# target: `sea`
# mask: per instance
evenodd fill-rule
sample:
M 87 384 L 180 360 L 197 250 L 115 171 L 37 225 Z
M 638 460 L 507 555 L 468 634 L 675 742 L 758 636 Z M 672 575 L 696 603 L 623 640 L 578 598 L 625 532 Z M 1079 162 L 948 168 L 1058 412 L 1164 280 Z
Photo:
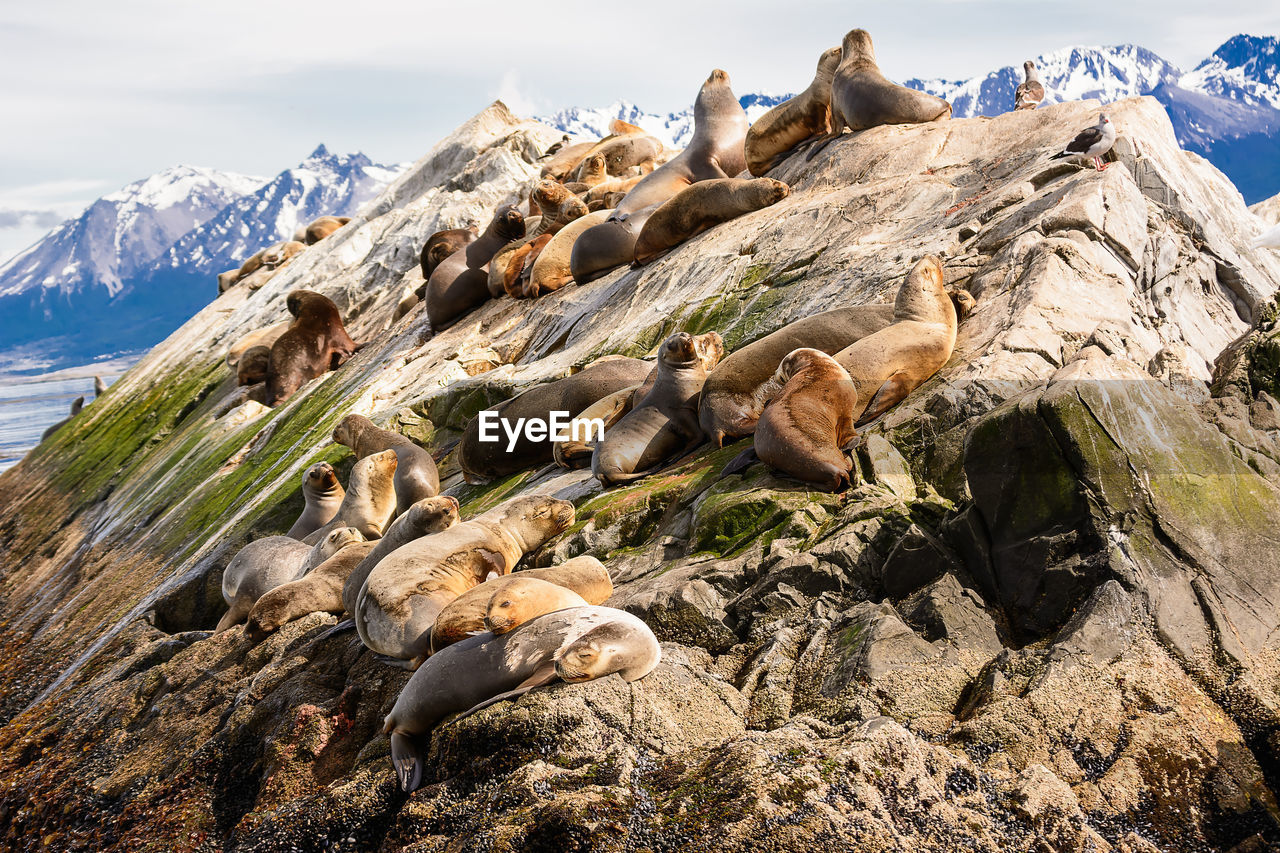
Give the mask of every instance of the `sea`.
M 46 428 L 69 416 L 72 403 L 78 396 L 84 396 L 86 408 L 91 405 L 94 398 L 94 376 L 100 376 L 109 387 L 141 356 L 131 356 L 34 375 L 0 375 L 0 473 L 19 462 L 25 454 L 37 444 Z

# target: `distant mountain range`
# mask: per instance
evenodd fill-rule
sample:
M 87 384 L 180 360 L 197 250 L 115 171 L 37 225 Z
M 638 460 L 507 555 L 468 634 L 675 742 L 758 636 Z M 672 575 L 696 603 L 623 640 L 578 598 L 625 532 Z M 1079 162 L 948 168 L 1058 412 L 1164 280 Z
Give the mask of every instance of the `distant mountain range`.
M 321 146 L 302 162 L 270 180 L 186 166 L 173 167 L 102 198 L 0 268 L 0 370 L 63 366 L 153 345 L 216 295 L 215 273 L 234 267 L 257 249 L 290 235 L 298 224 L 324 214 L 350 214 L 378 195 L 407 165 L 378 165 L 362 154 L 336 155 Z M 1226 42 L 1192 70 L 1185 72 L 1140 46 L 1073 47 L 1035 58 L 1050 103 L 1091 97 L 1107 102 L 1137 95 L 1151 95 L 1165 105 L 1182 146 L 1209 159 L 1232 179 L 1250 204 L 1280 193 L 1280 38 L 1239 35 Z M 687 144 L 693 129 L 692 109 L 659 116 L 622 99 L 604 108 L 568 108 L 541 120 L 571 134 L 602 137 L 614 117 L 642 126 L 675 148 Z M 1007 112 L 1022 74 L 1020 62 L 968 80 L 908 80 L 903 83 L 949 99 L 958 118 Z M 790 96 L 747 93 L 739 98 L 751 121 Z
M 270 180 L 190 166 L 174 166 L 95 201 L 79 217 L 62 223 L 36 244 L 0 267 L 0 371 L 58 367 L 152 346 L 217 295 L 216 273 L 236 266 L 260 248 L 290 236 L 299 224 L 325 214 L 349 215 L 379 194 L 407 165 L 378 165 L 362 154 L 334 155 L 322 145 L 304 160 Z

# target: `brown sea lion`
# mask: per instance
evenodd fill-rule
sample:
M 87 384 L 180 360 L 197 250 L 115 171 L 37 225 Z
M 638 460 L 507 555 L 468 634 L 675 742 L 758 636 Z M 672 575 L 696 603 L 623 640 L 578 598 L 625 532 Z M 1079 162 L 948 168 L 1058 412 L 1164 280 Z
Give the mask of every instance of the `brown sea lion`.
M 606 221 L 582 233 L 573 246 L 571 264 L 573 280 L 585 284 L 634 259 L 634 245 L 647 216 L 682 189 L 698 181 L 736 176 L 745 169 L 743 143 L 748 127 L 746 114 L 731 89 L 727 73 L 716 68 L 703 84 L 694 105 L 694 130 L 688 148 L 649 174 L 628 192 Z
M 583 199 L 586 203 L 589 211 L 601 209 L 600 205 L 612 208 L 614 205 L 608 205 L 609 196 L 621 193 L 622 197 L 643 179 L 645 175 L 639 175 L 630 177 L 612 178 L 589 189 Z
M 634 251 L 635 264 L 642 265 L 657 259 L 684 241 L 717 225 L 776 203 L 789 195 L 789 187 L 783 182 L 768 178 L 745 179 L 724 178 L 697 182 L 679 192 L 651 214 L 639 232 Z
M 343 418 L 334 429 L 332 435 L 333 441 L 351 448 L 358 459 L 386 450 L 393 450 L 397 458 L 394 479 L 397 514 L 404 512 L 413 504 L 425 498 L 433 497 L 439 493 L 439 475 L 431 454 L 403 435 L 395 431 L 380 429 L 364 416 L 352 414 Z
M 434 269 L 451 255 L 473 242 L 478 236 L 478 231 L 473 227 L 468 228 L 452 229 L 435 232 L 427 240 L 420 253 L 420 265 L 423 275 L 423 283 L 416 291 L 420 300 L 425 300 L 426 286 Z
M 827 141 L 840 135 L 846 126 L 855 131 L 865 130 L 882 125 L 922 123 L 947 120 L 951 117 L 951 105 L 944 100 L 925 92 L 898 85 L 885 78 L 877 65 L 871 37 L 865 30 L 855 29 L 845 35 L 842 45 L 842 58 L 832 80 L 831 109 L 831 132 Z
M 537 258 L 553 238 L 554 234 L 544 233 L 518 249 L 512 254 L 503 278 L 504 291 L 513 298 L 532 297 L 538 295 L 536 290 L 530 291 L 527 286 L 530 271 Z
M 810 140 L 820 138 L 831 133 L 831 100 L 832 80 L 842 55 L 842 48 L 837 47 L 826 50 L 820 57 L 813 80 L 803 92 L 774 107 L 754 122 L 747 133 L 744 146 L 747 167 L 751 174 L 760 177 L 776 166 L 795 149 Z
M 262 328 L 246 334 L 237 340 L 230 348 L 225 360 L 229 367 L 237 367 L 243 353 L 256 346 L 265 346 L 269 348 L 288 330 L 293 321 L 287 319 L 266 327 Z
M 377 542 L 359 541 L 345 545 L 334 554 L 301 577 L 267 591 L 253 605 L 247 616 L 244 635 L 254 643 L 258 643 L 287 623 L 313 612 L 327 612 L 337 614 L 342 612 L 341 592 L 343 582 L 356 565 L 376 546 Z
M 313 245 L 326 238 L 351 221 L 351 217 L 322 216 L 309 223 L 303 231 L 303 242 L 307 245 Z
M 344 546 L 361 540 L 359 532 L 345 527 L 330 530 L 313 544 L 307 544 L 286 536 L 272 536 L 250 542 L 233 557 L 222 575 L 222 594 L 229 608 L 215 628 L 215 632 L 222 632 L 244 620 L 257 600 L 268 591 L 297 579 L 326 560 Z
M 606 486 L 632 482 L 658 470 L 667 460 L 690 451 L 705 439 L 698 423 L 698 397 L 707 373 L 693 336 L 680 331 L 666 340 L 659 353 L 658 374 L 652 388 L 604 437 L 596 446 L 592 458 L 592 473 Z
M 397 453 L 390 449 L 358 459 L 352 469 L 348 486 L 338 510 L 331 520 L 303 538 L 303 542 L 312 545 L 336 527 L 351 527 L 359 531 L 365 539 L 378 539 L 394 515 L 396 507 L 396 492 L 394 486 L 394 478 L 397 468 Z
M 605 222 L 613 214 L 611 209 L 586 214 L 561 229 L 539 255 L 538 259 L 530 269 L 530 280 L 524 292 L 530 296 L 538 296 L 555 291 L 573 281 L 571 262 L 573 247 L 577 239 L 588 229 Z
M 878 417 L 932 376 L 948 361 L 954 348 L 957 331 L 957 312 L 951 296 L 945 289 L 943 263 L 937 256 L 929 255 L 921 259 L 908 274 L 896 297 L 892 324 L 835 353 L 834 358 L 849 373 L 857 395 L 857 401 L 852 416 L 857 427 Z
M 563 147 L 544 163 L 540 172 L 540 177 L 561 181 L 578 167 L 582 160 L 597 144 L 596 142 L 582 142 Z
M 304 509 L 286 535 L 292 538 L 300 540 L 327 524 L 337 515 L 345 496 L 345 490 L 340 483 L 336 472 L 329 462 L 320 462 L 309 467 L 302 477 L 302 490 L 304 498 Z
M 505 245 L 524 236 L 525 232 L 524 217 L 514 205 L 506 205 L 498 209 L 485 231 L 479 238 L 447 258 L 435 268 L 427 284 L 426 303 L 429 320 L 432 330 L 441 330 L 490 298 L 488 286 L 488 266 L 495 253 Z
M 583 555 L 549 568 L 528 569 L 486 581 L 459 596 L 440 612 L 431 631 L 431 654 L 470 635 L 488 630 L 498 633 L 504 633 L 542 614 L 568 606 L 601 605 L 612 595 L 613 587 L 608 571 L 597 558 Z M 569 600 L 543 588 L 540 593 L 536 584 L 550 584 L 569 593 L 577 599 L 577 603 L 565 604 Z M 492 624 L 486 621 L 492 615 Z
M 630 134 L 601 144 L 593 155 L 603 157 L 606 175 L 613 177 L 632 177 L 636 170 L 652 171 L 654 162 L 663 152 L 663 144 L 656 138 L 647 134 Z
M 573 503 L 546 496 L 525 496 L 511 499 L 493 509 L 442 532 L 409 543 L 383 558 L 369 575 L 358 598 L 354 615 L 359 635 L 367 647 L 383 655 L 406 660 L 425 658 L 429 648 L 429 632 L 440 610 L 460 594 L 483 582 L 490 573 L 501 576 L 510 573 L 524 555 L 570 527 L 574 519 Z
M 532 438 L 521 428 L 513 447 L 506 429 L 515 430 L 519 421 L 541 420 L 549 422 L 553 412 L 566 412 L 568 418 L 574 417 L 599 399 L 617 390 L 643 382 L 650 369 L 649 363 L 637 359 L 623 358 L 604 358 L 574 375 L 532 387 L 513 398 L 479 413 L 467 423 L 458 445 L 457 458 L 468 482 L 482 482 L 553 461 L 550 436 Z M 491 429 L 498 437 L 496 441 L 480 441 L 481 419 L 488 421 L 494 415 L 500 422 Z
M 755 453 L 769 466 L 801 480 L 831 491 L 848 488 L 852 463 L 842 450 L 856 437 L 852 415 L 857 401 L 850 375 L 830 356 L 813 348 L 800 348 L 784 358 L 772 380 L 781 390 L 768 404 L 760 416 L 754 435 Z
M 576 170 L 573 177 L 573 182 L 585 185 L 588 189 L 604 181 L 608 178 L 605 155 L 597 152 L 586 156 Z
M 591 606 L 563 610 L 541 616 L 500 637 L 487 633 L 458 642 L 428 659 L 410 678 L 384 721 L 383 732 L 390 734 L 393 764 L 402 790 L 410 792 L 420 786 L 425 768 L 419 741 L 451 714 L 469 714 L 503 699 L 512 698 L 559 678 L 570 683 L 585 682 L 617 672 L 628 683 L 644 677 L 660 663 L 661 648 L 651 629 L 637 617 L 613 608 Z
M 222 272 L 217 275 L 218 289 L 219 294 L 225 293 L 229 289 L 239 280 L 240 274 L 240 268 L 239 267 Z
M 304 384 L 346 362 L 360 347 L 348 336 L 336 305 L 322 294 L 306 290 L 295 290 L 288 295 L 287 304 L 295 319 L 287 330 L 272 346 L 266 382 L 266 405 L 274 406 L 285 400 Z
M 393 521 L 376 545 L 349 574 L 343 585 L 341 596 L 343 607 L 348 613 L 354 614 L 360 592 L 367 577 L 384 557 L 410 542 L 448 529 L 458 523 L 460 508 L 456 497 L 443 495 L 418 501 Z
M 57 422 L 49 427 L 42 433 L 40 441 L 46 440 L 56 432 L 64 425 L 81 412 L 85 401 L 84 396 L 79 396 L 71 403 L 69 416 Z
M 271 354 L 271 347 L 262 345 L 258 345 L 250 348 L 243 353 L 236 366 L 238 386 L 255 385 L 266 380 Z

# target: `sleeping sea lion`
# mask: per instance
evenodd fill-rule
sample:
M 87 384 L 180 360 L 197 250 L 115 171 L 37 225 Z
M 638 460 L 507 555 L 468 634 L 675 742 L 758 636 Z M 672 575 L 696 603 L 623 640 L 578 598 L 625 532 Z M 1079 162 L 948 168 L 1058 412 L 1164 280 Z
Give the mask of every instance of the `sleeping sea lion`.
M 655 210 L 646 220 L 638 235 L 634 250 L 635 264 L 641 265 L 651 262 L 685 241 L 717 225 L 774 204 L 789 195 L 788 184 L 769 178 L 742 179 L 736 178 L 723 178 L 697 182 L 682 190 Z
M 489 299 L 488 280 L 488 266 L 495 253 L 506 244 L 525 235 L 524 217 L 514 205 L 506 205 L 498 209 L 485 231 L 480 237 L 439 264 L 434 270 L 427 284 L 426 300 L 428 317 L 433 330 L 440 330 Z

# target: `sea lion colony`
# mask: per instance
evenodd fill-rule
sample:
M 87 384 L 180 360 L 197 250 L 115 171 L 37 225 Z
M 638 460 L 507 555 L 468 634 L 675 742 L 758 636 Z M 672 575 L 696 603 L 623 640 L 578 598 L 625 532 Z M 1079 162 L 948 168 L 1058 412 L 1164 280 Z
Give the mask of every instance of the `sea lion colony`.
M 246 635 L 256 643 L 288 621 L 318 610 L 351 615 L 333 631 L 351 629 L 387 663 L 415 671 L 385 722 L 400 786 L 411 791 L 423 780 L 425 737 L 450 714 L 468 713 L 558 679 L 573 683 L 618 673 L 631 682 L 658 665 L 662 652 L 651 630 L 632 614 L 602 605 L 612 592 L 609 569 L 590 555 L 509 578 L 524 558 L 574 524 L 574 504 L 548 496 L 518 496 L 469 519 L 460 519 L 458 500 L 443 494 L 432 455 L 397 433 L 352 414 L 332 434 L 358 457 L 345 490 L 329 463 L 313 464 L 303 476 L 304 511 L 287 534 L 251 542 L 230 561 L 222 584 L 229 608 L 218 631 L 247 620 Z M 759 452 L 747 451 L 725 469 L 730 474 L 758 460 L 817 489 L 839 490 L 849 486 L 850 451 L 859 427 L 884 414 L 945 365 L 955 346 L 957 327 L 974 305 L 969 293 L 945 289 L 943 259 L 929 254 L 908 268 L 893 304 L 844 307 L 812 314 L 727 354 L 719 334 L 674 333 L 659 346 L 656 362 L 606 355 L 573 376 L 542 384 L 475 416 L 466 427 L 456 455 L 468 482 L 480 482 L 536 466 L 587 467 L 607 489 L 662 471 L 700 446 L 755 434 Z M 856 29 L 820 56 L 814 83 L 749 126 L 725 72 L 715 69 L 699 89 L 690 146 L 675 154 L 640 128 L 615 120 L 609 136 L 596 142 L 553 146 L 524 206 L 499 207 L 484 228 L 454 229 L 428 235 L 420 255 L 425 284 L 397 308 L 396 321 L 423 302 L 433 330 L 440 330 L 492 298 L 536 298 L 575 283 L 582 286 L 624 264 L 648 264 L 704 230 L 776 203 L 790 192 L 786 184 L 763 175 L 799 152 L 812 157 L 845 129 L 947 120 L 952 110 L 945 101 L 893 84 L 879 73 L 868 33 Z M 258 401 L 275 406 L 307 382 L 353 357 L 360 346 L 348 338 L 337 306 L 322 294 L 298 290 L 286 300 L 292 319 L 247 336 L 233 346 L 227 363 L 254 382 Z M 478 423 L 484 415 L 550 418 L 555 410 L 603 420 L 603 439 L 480 441 Z M 279 266 L 346 222 L 325 216 L 299 230 L 295 240 L 260 251 L 238 270 L 219 277 L 221 290 Z M 1029 97 L 1021 90 L 1014 108 L 1027 109 Z M 1086 145 L 1081 157 L 1105 155 Z

